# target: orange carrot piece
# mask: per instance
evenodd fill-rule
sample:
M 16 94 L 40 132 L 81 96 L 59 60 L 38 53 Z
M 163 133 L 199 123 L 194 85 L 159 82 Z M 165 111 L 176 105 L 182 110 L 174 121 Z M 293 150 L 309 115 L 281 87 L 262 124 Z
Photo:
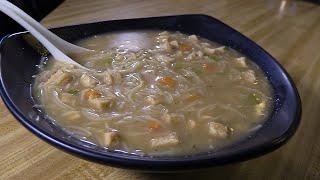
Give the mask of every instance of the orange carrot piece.
M 154 121 L 150 122 L 148 127 L 151 129 L 154 129 L 155 130 L 160 128 L 161 127 L 159 123 Z
M 172 87 L 176 85 L 177 81 L 172 78 L 168 76 L 166 76 L 162 78 L 159 80 L 159 84 L 160 83 L 164 85 L 168 85 L 166 86 Z
M 189 45 L 184 43 L 181 43 L 179 47 L 180 50 L 183 51 L 189 51 L 193 48 Z
M 209 72 L 213 72 L 214 70 L 214 69 L 213 65 L 207 63 L 203 63 L 205 64 L 202 64 L 202 69 L 203 67 L 204 71 Z
M 85 92 L 85 96 L 88 98 L 96 98 L 101 97 L 102 94 L 98 91 L 93 89 L 89 89 L 89 90 Z
M 200 99 L 200 95 L 198 93 L 194 92 L 195 93 L 192 93 L 186 97 L 186 100 L 190 102 L 197 100 L 199 97 Z

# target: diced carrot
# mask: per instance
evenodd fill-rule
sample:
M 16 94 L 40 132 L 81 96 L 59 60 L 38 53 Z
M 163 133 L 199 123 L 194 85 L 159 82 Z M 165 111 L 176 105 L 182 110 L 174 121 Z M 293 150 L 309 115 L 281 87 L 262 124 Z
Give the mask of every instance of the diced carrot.
M 148 127 L 151 129 L 154 129 L 155 130 L 160 128 L 161 127 L 159 123 L 155 121 L 151 121 L 153 122 L 150 122 Z
M 186 101 L 187 101 L 191 102 L 196 100 L 201 97 L 200 96 L 198 93 L 194 92 L 192 93 L 186 97 Z
M 179 47 L 180 50 L 183 51 L 189 51 L 193 48 L 189 45 L 184 43 L 181 43 Z
M 160 83 L 164 85 L 168 85 L 166 86 L 172 87 L 176 85 L 177 81 L 172 78 L 168 76 L 166 76 L 162 78 L 159 80 L 159 84 Z
M 59 84 L 64 85 L 71 81 L 73 79 L 72 76 L 67 76 L 62 80 L 61 81 Z
M 209 72 L 213 72 L 214 70 L 214 69 L 213 65 L 207 63 L 203 63 L 205 64 L 202 64 L 202 69 L 203 67 L 204 71 Z
M 101 97 L 102 94 L 98 91 L 93 89 L 89 89 L 89 90 L 85 92 L 85 96 L 88 98 L 96 98 Z

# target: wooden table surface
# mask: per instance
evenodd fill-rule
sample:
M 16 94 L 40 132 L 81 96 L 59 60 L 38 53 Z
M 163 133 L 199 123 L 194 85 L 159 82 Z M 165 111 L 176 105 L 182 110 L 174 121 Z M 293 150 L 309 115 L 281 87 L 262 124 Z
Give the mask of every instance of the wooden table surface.
M 302 99 L 303 109 L 302 123 L 293 138 L 285 145 L 273 152 L 259 158 L 236 164 L 194 172 L 174 174 L 151 174 L 120 169 L 96 164 L 75 157 L 65 153 L 45 143 L 37 138 L 20 125 L 11 115 L 0 99 L 0 179 L 137 179 L 161 179 L 165 178 L 188 179 L 214 179 L 218 178 L 225 179 L 320 179 L 320 92 L 320 29 L 320 6 L 305 1 L 255 0 L 154 0 L 150 1 L 136 0 L 127 1 L 109 0 L 66 0 L 42 21 L 46 26 L 52 27 L 114 19 L 193 13 L 202 13 L 210 15 L 219 19 L 230 25 L 251 38 L 278 59 L 295 81 Z

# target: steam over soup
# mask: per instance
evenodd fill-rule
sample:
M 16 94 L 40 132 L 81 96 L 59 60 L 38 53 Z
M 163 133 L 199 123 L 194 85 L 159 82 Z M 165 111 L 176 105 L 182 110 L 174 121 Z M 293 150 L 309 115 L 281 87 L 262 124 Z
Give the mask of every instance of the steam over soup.
M 259 128 L 272 108 L 272 90 L 267 79 L 258 66 L 236 51 L 193 35 L 187 35 L 175 32 L 136 31 L 112 33 L 97 36 L 81 41 L 79 45 L 97 50 L 93 53 L 78 55 L 73 57 L 93 71 L 87 71 L 68 64 L 50 60 L 42 64 L 40 73 L 36 76 L 34 86 L 34 94 L 45 111 L 55 122 L 76 137 L 108 149 L 125 151 L 129 153 L 156 155 L 185 155 L 208 151 L 233 142 Z

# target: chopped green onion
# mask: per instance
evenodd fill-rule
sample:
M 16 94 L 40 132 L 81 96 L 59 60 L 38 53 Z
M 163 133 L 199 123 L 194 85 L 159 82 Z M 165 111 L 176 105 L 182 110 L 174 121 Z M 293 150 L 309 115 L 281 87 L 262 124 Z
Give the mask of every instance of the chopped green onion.
M 104 67 L 112 65 L 113 59 L 114 58 L 108 57 L 106 58 L 104 58 L 97 61 L 96 65 L 100 67 Z
M 217 55 L 211 55 L 208 57 L 212 60 L 217 61 L 221 61 L 222 59 L 222 57 Z
M 53 65 L 52 61 L 47 60 L 45 61 L 41 64 L 41 68 L 47 70 L 45 69 L 50 69 Z
M 75 89 L 71 89 L 67 91 L 69 94 L 75 95 L 80 92 L 78 91 L 80 90 Z
M 40 88 L 35 88 L 34 92 L 34 96 L 38 98 L 41 96 L 42 92 Z
M 262 101 L 260 97 L 254 93 L 250 94 L 248 96 L 248 101 L 252 104 L 260 104 Z
M 180 61 L 178 61 L 174 63 L 173 62 L 172 67 L 175 69 L 182 69 L 184 67 L 184 63 Z
M 201 68 L 200 68 L 192 68 L 192 71 L 198 75 L 204 72 L 203 71 Z
M 220 76 L 225 75 L 227 74 L 226 71 L 220 71 L 215 73 L 217 74 L 215 75 L 222 75 Z

